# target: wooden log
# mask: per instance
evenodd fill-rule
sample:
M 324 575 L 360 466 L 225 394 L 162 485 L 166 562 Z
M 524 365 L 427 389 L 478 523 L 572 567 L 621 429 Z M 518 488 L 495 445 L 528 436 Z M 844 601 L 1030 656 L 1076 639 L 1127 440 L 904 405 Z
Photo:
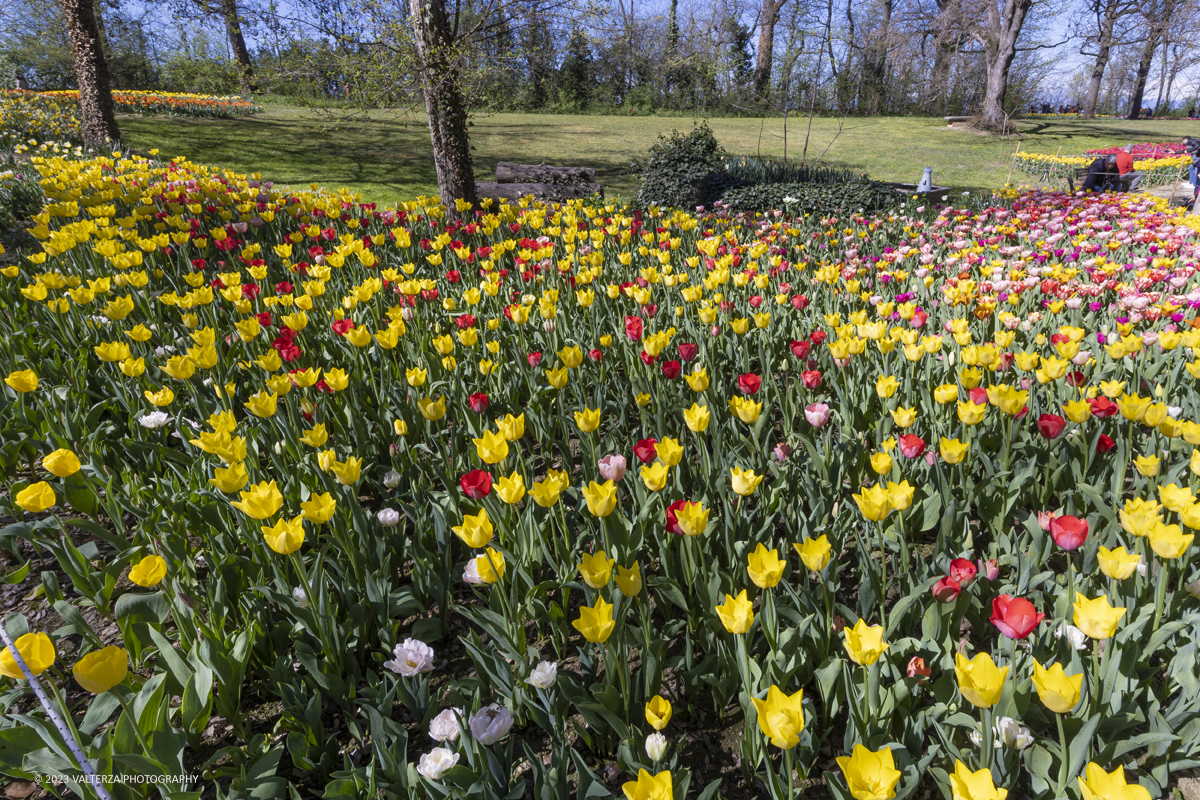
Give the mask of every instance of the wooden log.
M 503 161 L 496 164 L 496 182 L 501 183 L 595 183 L 595 168 L 587 167 L 572 167 L 548 165 L 529 165 Z
M 480 198 L 492 198 L 513 201 L 526 196 L 533 196 L 536 200 L 551 201 L 559 201 L 586 198 L 596 194 L 603 196 L 603 188 L 597 184 L 564 184 L 476 182 L 477 192 Z

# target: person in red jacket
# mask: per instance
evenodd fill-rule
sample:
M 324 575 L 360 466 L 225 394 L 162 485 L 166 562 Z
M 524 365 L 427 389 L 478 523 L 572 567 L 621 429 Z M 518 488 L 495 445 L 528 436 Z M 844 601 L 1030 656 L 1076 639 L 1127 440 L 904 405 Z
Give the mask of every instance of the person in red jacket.
M 1134 170 L 1133 145 L 1126 145 L 1116 156 L 1116 162 L 1120 177 L 1121 185 L 1128 191 L 1132 192 L 1137 190 L 1144 173 Z

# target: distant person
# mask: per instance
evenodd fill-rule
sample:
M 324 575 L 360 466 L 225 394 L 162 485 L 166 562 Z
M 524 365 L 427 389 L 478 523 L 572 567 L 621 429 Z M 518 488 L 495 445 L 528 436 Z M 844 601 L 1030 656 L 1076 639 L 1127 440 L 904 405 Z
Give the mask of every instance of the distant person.
M 1119 185 L 1119 174 L 1117 167 L 1115 155 L 1098 156 L 1089 166 L 1086 178 L 1081 188 L 1086 192 L 1102 192 L 1112 190 L 1115 185 Z
M 1183 137 L 1182 142 L 1184 146 L 1185 152 L 1190 158 L 1189 171 L 1189 182 L 1193 188 L 1193 193 L 1192 204 L 1194 205 L 1197 195 L 1200 195 L 1200 185 L 1198 185 L 1198 173 L 1200 173 L 1200 139 L 1193 137 Z
M 1125 191 L 1133 192 L 1137 190 L 1143 177 L 1143 173 L 1134 169 L 1133 144 L 1127 144 L 1120 152 L 1115 155 L 1120 183 Z
M 14 68 L 13 73 L 14 85 L 17 90 L 25 91 L 29 90 L 29 86 L 20 70 Z

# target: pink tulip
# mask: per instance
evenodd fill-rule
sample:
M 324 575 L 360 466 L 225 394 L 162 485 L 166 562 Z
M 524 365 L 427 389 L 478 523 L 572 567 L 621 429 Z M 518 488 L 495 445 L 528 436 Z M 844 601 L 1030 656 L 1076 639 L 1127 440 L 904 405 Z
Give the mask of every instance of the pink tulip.
M 599 460 L 598 465 L 599 471 L 604 479 L 618 482 L 623 478 L 627 470 L 627 463 L 625 457 L 619 454 L 611 454 Z
M 805 412 L 805 416 L 808 422 L 815 427 L 819 428 L 823 426 L 828 422 L 830 415 L 830 408 L 827 404 L 821 403 L 814 403 L 806 407 Z

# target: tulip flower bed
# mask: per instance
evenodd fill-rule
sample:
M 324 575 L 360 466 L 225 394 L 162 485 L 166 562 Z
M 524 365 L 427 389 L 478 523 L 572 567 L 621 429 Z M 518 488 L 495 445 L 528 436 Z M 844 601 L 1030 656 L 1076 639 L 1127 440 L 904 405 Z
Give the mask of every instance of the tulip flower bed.
M 179 160 L 163 163 L 121 156 L 34 158 L 47 199 L 31 230 L 42 248 L 0 271 L 2 461 L 12 522 L 0 532 L 11 582 L 35 586 L 63 624 L 10 614 L 6 630 L 98 774 L 115 776 L 114 797 L 150 796 L 139 775 L 221 795 L 423 798 L 852 798 L 1162 798 L 1181 772 L 1200 766 L 1199 603 L 1192 530 L 1199 526 L 1200 422 L 1195 220 L 1136 197 L 1005 191 L 990 204 L 820 218 L 530 203 L 449 210 L 426 198 L 384 211 L 345 192 L 295 191 Z M 80 780 L 82 767 L 37 703 L 11 648 L 0 654 L 5 686 L 0 773 Z
M 31 92 L 0 90 L 0 153 L 13 150 L 17 145 L 31 138 L 39 140 L 47 139 L 69 141 L 79 141 L 80 125 L 77 115 L 78 108 L 76 103 L 69 107 L 54 98 Z
M 1183 144 L 1179 142 L 1166 142 L 1162 143 L 1134 143 L 1132 153 L 1137 160 L 1151 161 L 1160 159 L 1180 157 L 1186 154 Z M 1087 150 L 1086 154 L 1092 156 L 1115 154 L 1123 151 L 1123 146 L 1112 146 L 1104 148 Z
M 1077 169 L 1086 167 L 1100 154 L 1115 151 L 1120 148 L 1108 148 L 1102 151 L 1088 151 L 1090 155 L 1076 156 L 1061 156 L 1033 153 L 1019 153 L 1014 161 L 1016 169 L 1028 174 L 1064 180 Z M 1144 173 L 1141 185 L 1147 188 L 1170 184 L 1176 181 L 1181 173 L 1181 168 L 1191 162 L 1189 157 L 1160 150 L 1149 153 L 1135 152 L 1134 168 Z

